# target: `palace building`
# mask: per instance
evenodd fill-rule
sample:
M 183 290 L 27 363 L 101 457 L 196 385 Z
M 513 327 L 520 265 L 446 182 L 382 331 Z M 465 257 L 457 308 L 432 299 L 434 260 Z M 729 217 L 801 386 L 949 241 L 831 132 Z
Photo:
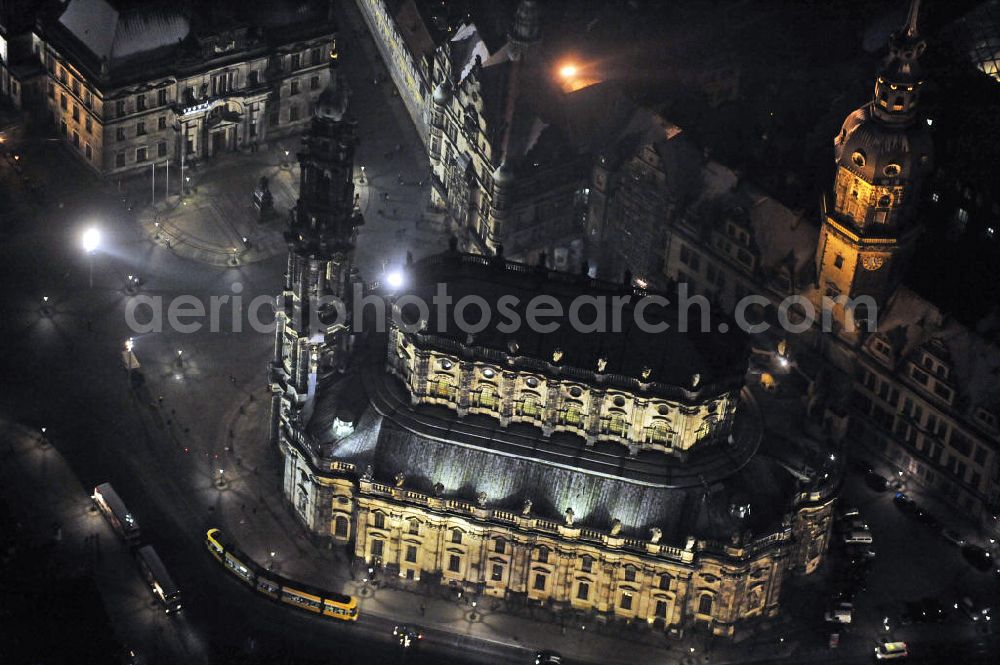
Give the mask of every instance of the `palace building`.
M 407 265 L 400 286 L 364 284 L 351 264 L 357 229 L 364 221 L 354 205 L 352 169 L 356 125 L 347 107 L 347 93 L 334 68 L 330 86 L 320 96 L 300 152 L 301 192 L 287 232 L 289 256 L 271 367 L 272 436 L 285 461 L 284 493 L 295 514 L 315 537 L 347 546 L 359 565 L 377 567 L 402 585 L 431 584 L 671 629 L 698 626 L 721 636 L 780 611 L 782 582 L 788 574 L 813 572 L 827 549 L 839 473 L 826 451 L 799 449 L 801 465 L 785 461 L 789 446 L 768 436 L 752 392 L 744 385 L 750 343 L 728 320 L 710 317 L 705 332 L 643 327 L 678 321 L 677 307 L 666 304 L 639 305 L 649 293 L 634 286 L 458 250 L 457 239 L 448 251 Z M 561 323 L 556 331 L 527 325 L 536 296 L 577 313 L 583 323 L 604 317 L 621 332 L 583 331 Z M 431 303 L 441 288 L 453 301 L 425 317 L 417 302 Z M 486 319 L 468 313 L 486 307 L 504 315 Z M 332 297 L 346 302 L 343 315 L 329 302 Z M 353 319 L 357 298 L 363 298 L 360 320 Z
M 20 90 L 21 106 L 47 114 L 59 135 L 89 165 L 101 174 L 120 174 L 171 161 L 176 167 L 185 160 L 198 160 L 300 132 L 311 117 L 316 98 L 328 83 L 324 53 L 331 49 L 336 35 L 329 2 L 314 0 L 286 0 L 270 3 L 127 2 L 123 0 L 70 0 L 53 13 L 43 10 L 28 36 L 19 65 L 23 80 L 7 85 L 4 90 Z

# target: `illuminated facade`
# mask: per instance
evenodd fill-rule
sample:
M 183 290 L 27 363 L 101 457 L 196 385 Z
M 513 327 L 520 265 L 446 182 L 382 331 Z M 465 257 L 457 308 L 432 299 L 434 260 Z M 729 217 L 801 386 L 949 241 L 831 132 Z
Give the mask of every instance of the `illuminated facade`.
M 327 3 L 307 3 L 305 13 L 296 13 L 280 2 L 241 21 L 221 21 L 210 12 L 184 6 L 173 8 L 126 5 L 110 0 L 71 0 L 56 19 L 41 22 L 36 30 L 34 56 L 40 66 L 39 105 L 47 111 L 61 137 L 94 169 L 105 174 L 116 174 L 170 162 L 176 167 L 183 161 L 206 158 L 300 131 L 311 117 L 317 96 L 327 85 L 326 53 L 334 46 L 334 28 Z
M 284 458 L 283 492 L 304 525 L 316 536 L 349 546 L 358 565 L 377 567 L 396 581 L 445 585 L 525 603 L 544 603 L 667 628 L 698 626 L 728 636 L 736 626 L 777 614 L 784 575 L 812 571 L 824 560 L 838 475 L 818 457 L 806 481 L 773 459 L 781 451 L 766 437 L 754 398 L 743 385 L 749 345 L 740 332 L 721 333 L 716 319 L 708 333 L 654 332 L 630 325 L 623 332 L 596 335 L 566 330 L 547 335 L 524 325 L 509 331 L 494 323 L 467 334 L 456 324 L 455 307 L 416 326 L 405 303 L 417 298 L 429 303 L 440 284 L 457 303 L 474 294 L 495 305 L 512 296 L 522 322 L 531 297 L 541 294 L 567 304 L 580 297 L 643 296 L 642 290 L 506 260 L 451 250 L 406 267 L 406 286 L 364 314 L 375 322 L 384 315 L 389 327 L 348 334 L 353 321 L 336 320 L 330 307 L 310 313 L 320 295 L 350 299 L 349 286 L 361 283 L 350 267 L 358 216 L 352 205 L 353 126 L 340 87 L 323 95 L 299 157 L 302 168 L 301 195 L 289 229 L 289 264 L 271 368 L 273 439 Z M 665 305 L 646 319 L 661 323 L 677 313 Z M 622 302 L 622 316 L 634 316 L 636 306 Z

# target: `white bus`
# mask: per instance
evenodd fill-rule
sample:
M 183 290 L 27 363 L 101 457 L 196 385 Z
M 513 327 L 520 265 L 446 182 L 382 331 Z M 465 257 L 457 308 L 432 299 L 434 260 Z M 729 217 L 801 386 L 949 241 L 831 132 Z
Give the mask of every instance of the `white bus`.
M 136 557 L 141 571 L 147 583 L 168 614 L 181 610 L 181 593 L 171 578 L 158 555 L 152 546 L 147 545 L 136 550 Z
M 140 535 L 140 530 L 138 522 L 125 506 L 121 499 L 109 483 L 104 483 L 95 487 L 92 498 L 97 506 L 108 520 L 116 532 L 125 540 L 129 542 L 137 541 Z

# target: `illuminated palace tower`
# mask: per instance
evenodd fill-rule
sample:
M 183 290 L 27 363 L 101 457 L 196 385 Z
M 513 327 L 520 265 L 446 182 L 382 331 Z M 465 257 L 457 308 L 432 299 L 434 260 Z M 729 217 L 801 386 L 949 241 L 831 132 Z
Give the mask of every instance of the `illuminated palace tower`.
M 300 169 L 300 193 L 285 235 L 289 249 L 284 289 L 276 317 L 277 325 L 271 377 L 272 397 L 271 441 L 276 441 L 281 423 L 298 421 L 309 408 L 318 382 L 342 366 L 348 338 L 346 325 L 325 325 L 320 322 L 321 312 L 315 310 L 319 298 L 336 298 L 348 302 L 351 267 L 357 228 L 364 222 L 354 202 L 353 161 L 356 139 L 356 122 L 347 112 L 348 91 L 337 70 L 337 52 L 330 52 L 330 83 L 318 99 L 313 119 L 302 140 L 302 149 L 298 154 Z
M 872 100 L 848 116 L 834 142 L 837 167 L 832 201 L 827 203 L 817 251 L 818 295 L 832 298 L 869 296 L 881 307 L 901 280 L 919 230 L 916 212 L 922 182 L 931 169 L 932 143 L 926 124 L 918 118 L 918 103 L 923 80 L 919 59 L 926 45 L 917 32 L 918 0 L 913 0 L 905 25 L 891 36 L 888 55 L 878 75 Z M 841 304 L 832 310 L 840 331 L 849 315 Z M 854 311 L 855 323 L 868 317 L 863 307 Z

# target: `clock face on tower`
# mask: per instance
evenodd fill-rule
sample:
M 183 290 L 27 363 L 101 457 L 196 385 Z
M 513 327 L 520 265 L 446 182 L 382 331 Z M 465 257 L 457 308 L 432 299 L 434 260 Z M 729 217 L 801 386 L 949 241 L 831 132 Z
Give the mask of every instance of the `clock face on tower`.
M 862 258 L 862 264 L 865 269 L 871 271 L 875 271 L 882 267 L 884 263 L 884 257 L 880 256 L 869 255 Z

